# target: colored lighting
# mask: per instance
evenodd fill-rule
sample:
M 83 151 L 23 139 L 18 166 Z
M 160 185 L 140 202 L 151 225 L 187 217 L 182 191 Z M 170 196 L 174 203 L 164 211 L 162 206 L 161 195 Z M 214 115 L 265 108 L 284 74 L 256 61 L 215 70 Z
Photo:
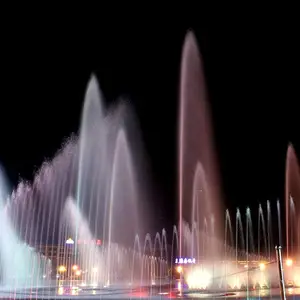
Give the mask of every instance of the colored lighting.
M 77 265 L 73 265 L 72 269 L 75 271 L 78 270 L 78 266 Z
M 259 266 L 261 271 L 263 271 L 267 268 L 266 267 L 264 263 L 260 263 L 260 265 Z
M 65 266 L 61 265 L 63 266 L 59 266 L 58 269 L 59 272 L 65 272 L 67 270 Z
M 176 264 L 194 264 L 196 263 L 196 259 L 194 258 L 176 258 L 175 263 Z
M 69 237 L 66 241 L 66 244 L 74 244 L 74 241 L 70 238 Z
M 286 261 L 286 265 L 289 267 L 293 265 L 293 260 L 291 259 L 287 259 Z

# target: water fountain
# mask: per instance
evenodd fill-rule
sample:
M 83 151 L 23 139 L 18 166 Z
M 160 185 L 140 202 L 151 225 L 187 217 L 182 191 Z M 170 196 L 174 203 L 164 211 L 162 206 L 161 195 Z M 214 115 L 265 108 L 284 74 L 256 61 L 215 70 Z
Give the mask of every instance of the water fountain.
M 84 102 L 79 136 L 69 138 L 51 162 L 45 162 L 31 184 L 22 181 L 6 202 L 5 182 L 0 182 L 0 204 L 1 224 L 0 241 L 1 291 L 15 291 L 24 293 L 29 290 L 51 298 L 55 295 L 93 295 L 119 298 L 121 294 L 133 297 L 149 297 L 157 295 L 170 295 L 174 290 L 180 292 L 182 296 L 194 289 L 212 295 L 217 292 L 245 290 L 248 297 L 253 289 L 269 288 L 277 284 L 277 272 L 273 253 L 274 245 L 272 231 L 272 223 L 278 221 L 278 234 L 281 241 L 281 216 L 279 200 L 276 204 L 277 216 L 272 216 L 272 202 L 259 204 L 257 230 L 252 222 L 251 209 L 238 209 L 233 214 L 227 209 L 223 215 L 221 190 L 212 138 L 212 131 L 201 60 L 193 33 L 188 33 L 183 47 L 180 84 L 178 156 L 179 180 L 179 225 L 173 227 L 173 232 L 168 234 L 165 230 L 155 234 L 147 233 L 155 217 L 147 205 L 147 178 L 143 171 L 141 151 L 137 142 L 137 132 L 133 132 L 135 125 L 130 109 L 122 102 L 111 109 L 104 108 L 101 94 L 96 80 L 93 76 L 89 82 Z M 287 157 L 287 210 L 286 214 L 288 250 L 297 242 L 300 243 L 298 205 L 299 170 L 294 151 L 290 146 Z M 288 258 L 286 276 L 296 284 L 299 267 Z M 178 283 L 178 289 L 173 288 Z
M 18 287 L 30 287 L 31 285 L 40 286 L 41 284 L 40 279 L 47 276 L 51 268 L 51 262 L 45 257 L 36 252 L 33 248 L 28 245 L 21 240 L 12 223 L 15 220 L 11 220 L 9 216 L 9 206 L 10 204 L 7 199 L 8 195 L 6 188 L 5 176 L 0 168 L 0 226 L 1 230 L 0 239 L 0 256 L 1 284 L 2 288 L 8 289 Z
M 188 33 L 185 40 L 182 55 L 180 89 L 179 126 L 179 229 L 180 236 L 179 241 L 179 248 L 180 255 L 187 255 L 192 253 L 184 253 L 184 242 L 182 237 L 183 227 L 183 219 L 191 225 L 195 223 L 203 229 L 203 220 L 206 215 L 208 219 L 208 229 L 212 237 L 220 238 L 220 219 L 221 209 L 220 186 L 214 148 L 213 149 L 210 115 L 208 104 L 206 100 L 206 93 L 204 76 L 202 68 L 202 62 L 197 48 L 196 41 L 192 33 Z M 209 251 L 211 258 L 217 257 L 222 249 L 218 249 L 211 244 Z
M 294 261 L 299 261 L 300 257 L 300 241 L 299 237 L 300 205 L 300 166 L 299 161 L 297 158 L 296 153 L 291 143 L 288 147 L 286 161 L 285 193 L 286 225 L 286 244 L 287 252 L 286 250 L 287 263 L 288 267 L 286 271 L 286 275 L 290 281 L 300 286 L 300 270 L 295 265 Z
M 81 129 L 78 138 L 74 137 L 67 141 L 51 162 L 45 163 L 37 174 L 32 185 L 22 181 L 8 201 L 7 214 L 13 223 L 12 227 L 19 235 L 21 239 L 30 245 L 30 249 L 47 253 L 53 261 L 51 281 L 46 283 L 44 276 L 37 273 L 36 282 L 41 279 L 43 286 L 50 285 L 55 286 L 81 280 L 82 284 L 97 287 L 128 286 L 132 289 L 142 285 L 152 285 L 157 279 L 160 284 L 168 272 L 166 251 L 156 251 L 167 245 L 165 230 L 161 235 L 157 234 L 153 243 L 143 246 L 139 236 L 143 236 L 145 229 L 149 228 L 147 218 L 151 219 L 151 213 L 147 206 L 146 200 L 146 185 L 141 181 L 138 167 L 142 165 L 138 160 L 141 155 L 135 155 L 133 160 L 129 134 L 133 131 L 128 132 L 133 119 L 128 108 L 123 103 L 107 112 L 102 108 L 101 97 L 96 80 L 92 78 L 89 83 L 84 104 Z M 5 262 L 10 264 L 12 248 L 8 244 L 2 243 Z M 19 262 L 19 267 L 27 270 L 27 260 Z M 8 270 L 4 264 L 5 271 L 3 283 L 7 282 Z M 7 241 L 8 235 L 1 234 L 1 240 Z M 19 283 L 9 288 L 20 288 Z M 139 152 L 138 145 L 135 141 L 135 150 Z M 31 283 L 30 287 L 41 285 Z M 147 182 L 147 175 L 142 176 Z M 140 194 L 141 189 L 145 195 Z
M 287 256 L 292 255 L 298 255 L 295 253 L 295 249 L 299 251 L 300 255 L 300 242 L 297 235 L 298 230 L 298 226 L 297 222 L 300 218 L 299 212 L 300 200 L 300 165 L 297 158 L 295 151 L 292 145 L 290 144 L 287 151 L 286 166 L 286 178 L 285 189 L 286 211 L 286 222 Z

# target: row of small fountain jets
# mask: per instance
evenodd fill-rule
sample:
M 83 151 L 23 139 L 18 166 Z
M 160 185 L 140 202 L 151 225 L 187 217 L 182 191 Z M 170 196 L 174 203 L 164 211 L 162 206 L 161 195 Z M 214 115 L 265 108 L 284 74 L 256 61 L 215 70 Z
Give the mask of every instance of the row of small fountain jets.
M 271 204 L 267 202 L 266 221 L 262 205 L 259 206 L 257 227 L 252 223 L 251 210 L 247 208 L 245 214 L 237 209 L 234 229 L 228 210 L 225 215 L 225 238 L 216 235 L 221 227 L 219 219 L 216 226 L 212 216 L 202 217 L 196 222 L 184 223 L 180 212 L 179 231 L 174 225 L 170 250 L 165 229 L 153 238 L 148 234 L 143 240 L 137 235 L 134 240 L 133 248 L 123 247 L 120 240 L 129 233 L 130 246 L 133 239 L 130 234 L 138 229 L 138 225 L 148 223 L 135 220 L 136 215 L 146 218 L 148 211 L 139 214 L 141 190 L 145 198 L 148 193 L 143 188 L 143 180 L 138 180 L 140 162 L 133 161 L 133 157 L 138 160 L 139 155 L 133 155 L 126 129 L 127 121 L 132 121 L 132 116 L 126 119 L 127 110 L 123 106 L 109 114 L 103 109 L 102 99 L 96 79 L 91 78 L 84 103 L 79 138 L 67 143 L 50 164 L 46 163 L 36 175 L 32 185 L 21 182 L 11 198 L 8 205 L 2 205 L 4 195 L 0 195 L 0 227 L 1 281 L 2 285 L 9 288 L 53 285 L 70 269 L 72 275 L 101 286 L 124 284 L 137 286 L 169 283 L 176 271 L 174 267 L 177 255 L 195 263 L 183 265 L 184 276 L 189 286 L 202 288 L 227 286 L 240 287 L 245 284 L 248 288 L 254 282 L 274 282 L 274 259 L 274 223 Z M 195 182 L 202 185 L 211 192 L 209 182 L 215 174 L 209 172 L 213 158 L 204 154 L 211 153 L 209 132 L 210 124 L 205 106 L 204 85 L 201 66 L 202 66 L 195 40 L 192 34 L 188 34 L 183 51 L 181 79 L 181 90 L 180 143 L 181 147 L 187 142 L 182 138 L 192 131 L 196 138 L 203 138 L 194 154 L 199 177 Z M 300 222 L 295 213 L 292 198 L 290 201 L 291 213 L 288 221 L 293 232 L 287 246 L 289 255 L 298 255 L 297 251 L 290 251 L 300 244 L 300 226 Z M 102 247 L 95 245 L 83 247 L 77 246 L 77 240 L 87 235 L 91 239 L 100 232 L 104 234 Z M 39 244 L 46 239 L 52 248 L 51 260 L 38 252 Z M 181 125 L 191 116 L 204 121 L 199 123 L 199 130 Z M 277 202 L 277 216 L 279 244 L 282 244 L 280 204 Z M 64 242 L 71 236 L 75 237 L 72 252 L 73 261 L 69 260 L 70 245 Z M 55 258 L 53 247 L 57 234 L 62 252 L 58 251 Z M 217 196 L 201 202 L 217 202 L 212 207 L 217 210 L 220 200 Z M 184 178 L 184 164 L 180 163 L 179 172 Z M 184 151 L 180 149 L 180 162 L 184 161 Z M 61 218 L 66 213 L 67 226 L 63 223 Z M 205 150 L 202 159 L 198 156 L 200 149 Z M 293 271 L 293 281 L 297 281 L 297 271 Z M 255 261 L 259 262 L 257 267 L 248 267 Z M 194 85 L 199 86 L 199 90 L 189 88 Z M 246 267 L 241 270 L 241 262 L 245 262 Z M 182 194 L 179 203 L 182 211 Z M 198 161 L 207 162 L 204 167 Z M 184 184 L 180 179 L 181 191 Z M 3 188 L 0 180 L 0 194 Z M 290 269 L 296 270 L 296 263 Z M 29 245 L 20 242 L 25 240 Z M 103 222 L 105 228 L 100 228 Z
M 257 249 L 255 249 L 254 232 L 251 215 L 251 211 L 248 207 L 245 214 L 246 218 L 244 225 L 241 211 L 237 208 L 235 222 L 235 235 L 229 211 L 225 212 L 225 238 L 223 243 L 211 234 L 214 232 L 213 223 L 205 219 L 202 227 L 197 224 L 190 226 L 184 223 L 183 230 L 183 247 L 182 253 L 186 258 L 175 258 L 178 253 L 179 239 L 177 227 L 173 227 L 172 241 L 170 249 L 165 230 L 155 235 L 154 242 L 148 233 L 143 242 L 137 235 L 132 249 L 126 248 L 112 242 L 109 247 L 103 243 L 100 248 L 96 245 L 87 247 L 72 246 L 73 260 L 69 256 L 71 246 L 65 243 L 70 234 L 66 229 L 61 237 L 60 244 L 61 251 L 56 250 L 56 264 L 41 254 L 36 254 L 35 249 L 25 244 L 21 245 L 22 255 L 15 249 L 10 253 L 11 265 L 17 264 L 26 274 L 10 269 L 9 274 L 3 274 L 4 283 L 11 288 L 22 287 L 42 286 L 54 284 L 68 280 L 71 282 L 80 280 L 82 285 L 105 286 L 118 285 L 143 286 L 168 284 L 174 277 L 176 273 L 183 273 L 189 288 L 240 288 L 252 286 L 261 286 L 268 287 L 278 283 L 274 253 L 272 212 L 269 200 L 267 206 L 266 221 L 262 206 L 259 204 L 257 231 Z M 300 271 L 290 258 L 286 260 L 288 281 L 295 285 L 300 285 L 300 277 L 296 274 Z M 278 243 L 282 243 L 281 232 L 280 204 L 277 200 L 277 217 L 279 237 Z M 299 246 L 300 240 L 292 241 Z M 300 253 L 294 252 L 293 254 L 296 258 Z M 55 257 L 55 253 L 51 252 L 51 258 Z M 57 278 L 52 280 L 55 273 Z M 290 200 L 293 207 L 293 199 Z

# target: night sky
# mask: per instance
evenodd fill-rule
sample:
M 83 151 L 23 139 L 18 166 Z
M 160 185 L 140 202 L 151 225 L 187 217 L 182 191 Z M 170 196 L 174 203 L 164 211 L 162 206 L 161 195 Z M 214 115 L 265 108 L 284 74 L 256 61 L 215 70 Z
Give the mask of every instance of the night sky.
M 166 222 L 171 222 L 176 211 L 177 195 L 177 115 L 181 48 L 186 31 L 191 27 L 195 32 L 203 58 L 212 111 L 216 142 L 224 188 L 225 205 L 231 208 L 248 206 L 256 208 L 257 203 L 270 199 L 273 203 L 283 195 L 285 155 L 288 140 L 292 141 L 300 155 L 299 84 L 299 48 L 294 25 L 283 23 L 281 19 L 263 20 L 240 17 L 218 16 L 208 17 L 203 10 L 199 15 L 180 18 L 170 14 L 167 18 L 150 14 L 145 17 L 125 17 L 109 22 L 92 19 L 86 22 L 81 19 L 76 20 L 28 21 L 8 30 L 2 36 L 1 75 L 1 116 L 0 121 L 1 137 L 0 160 L 12 184 L 16 185 L 19 178 L 32 179 L 34 171 L 40 166 L 45 158 L 51 158 L 62 143 L 72 132 L 78 132 L 85 89 L 91 73 L 96 73 L 108 105 L 123 95 L 130 102 L 137 115 L 145 148 L 159 196 L 152 205 L 160 207 Z

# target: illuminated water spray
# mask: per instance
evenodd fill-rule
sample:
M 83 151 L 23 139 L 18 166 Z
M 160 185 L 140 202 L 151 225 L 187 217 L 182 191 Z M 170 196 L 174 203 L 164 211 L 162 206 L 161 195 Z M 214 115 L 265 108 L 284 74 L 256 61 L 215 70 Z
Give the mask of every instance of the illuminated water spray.
M 182 53 L 179 106 L 179 136 L 178 140 L 179 162 L 179 233 L 179 248 L 180 256 L 183 256 L 183 222 L 185 221 L 192 226 L 195 220 L 193 218 L 198 216 L 201 221 L 207 215 L 210 224 L 212 220 L 218 220 L 213 224 L 214 236 L 218 238 L 220 231 L 220 221 L 221 206 L 220 189 L 217 166 L 215 156 L 212 139 L 213 135 L 212 133 L 209 106 L 208 106 L 202 62 L 193 33 L 188 33 L 185 40 Z M 211 245 L 211 249 L 217 255 L 218 249 Z M 200 201 L 199 205 L 193 204 L 195 197 Z M 203 191 L 201 196 L 194 195 L 201 190 Z M 194 212 L 195 208 L 199 210 Z M 196 181 L 194 176 L 197 176 Z

